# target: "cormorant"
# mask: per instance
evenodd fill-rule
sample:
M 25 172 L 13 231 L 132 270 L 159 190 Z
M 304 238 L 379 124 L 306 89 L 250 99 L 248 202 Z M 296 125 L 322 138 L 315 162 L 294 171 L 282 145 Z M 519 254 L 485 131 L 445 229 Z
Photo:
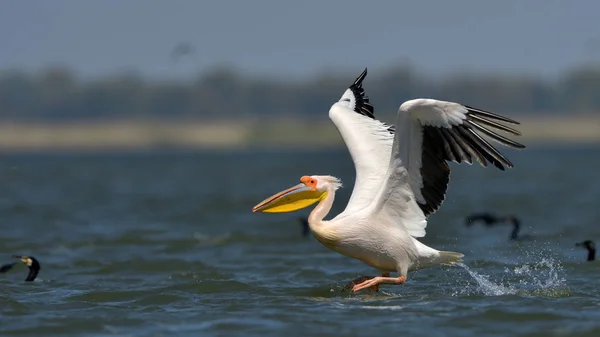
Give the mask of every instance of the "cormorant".
M 479 221 L 483 221 L 485 225 L 490 226 L 491 226 L 499 222 L 504 222 L 506 218 L 502 217 L 498 217 L 493 214 L 488 212 L 483 212 L 485 213 L 475 213 L 471 215 L 466 218 L 466 223 L 464 223 L 468 226 L 472 226 L 473 222 Z
M 485 212 L 487 213 L 477 213 L 473 214 L 466 218 L 466 225 L 471 226 L 473 222 L 478 221 L 478 220 L 483 221 L 486 226 L 490 227 L 500 223 L 510 223 L 513 225 L 513 229 L 510 235 L 510 240 L 520 241 L 523 240 L 530 240 L 533 238 L 529 235 L 518 236 L 521 228 L 520 221 L 517 217 L 513 215 L 503 216 L 495 216 L 494 214 Z
M 595 256 L 596 250 L 594 241 L 590 240 L 585 240 L 585 241 L 578 243 L 576 243 L 576 246 L 581 246 L 587 249 L 588 250 L 588 254 L 587 261 L 593 261 L 595 260 Z
M 532 236 L 528 235 L 523 235 L 519 236 L 520 226 L 520 220 L 514 216 L 511 215 L 506 217 L 506 221 L 513 224 L 513 229 L 511 232 L 510 239 L 513 240 L 523 241 L 526 240 L 533 240 Z
M 20 259 L 21 262 L 25 264 L 29 267 L 29 273 L 25 281 L 30 282 L 35 280 L 41 268 L 39 261 L 35 258 L 31 256 L 27 256 L 13 255 L 13 259 L 14 258 Z M 8 271 L 18 263 L 16 261 L 15 263 L 11 263 L 0 266 L 0 273 L 4 273 Z

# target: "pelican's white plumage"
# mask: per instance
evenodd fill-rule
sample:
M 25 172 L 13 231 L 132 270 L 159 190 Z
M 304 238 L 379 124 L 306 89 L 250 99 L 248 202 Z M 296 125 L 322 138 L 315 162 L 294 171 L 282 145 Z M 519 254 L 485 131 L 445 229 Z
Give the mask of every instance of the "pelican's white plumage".
M 374 109 L 364 91 L 362 83 L 367 73 L 366 69 L 329 110 L 329 115 L 346 144 L 355 165 L 356 177 L 352 195 L 344 211 L 329 221 L 323 220 L 331 208 L 336 190 L 341 186 L 337 178 L 329 176 L 303 176 L 299 185 L 278 194 L 255 206 L 254 211 L 261 211 L 273 207 L 280 207 L 278 211 L 292 211 L 319 202 L 309 217 L 309 225 L 314 236 L 324 245 L 341 254 L 358 259 L 381 271 L 383 277 L 374 277 L 354 286 L 355 291 L 385 283 L 401 284 L 405 281 L 408 271 L 442 264 L 450 264 L 460 261 L 463 255 L 459 253 L 439 251 L 423 244 L 415 239 L 425 236 L 428 216 L 434 213 L 444 201 L 449 180 L 450 170 L 447 161 L 472 164 L 473 158 L 484 167 L 491 163 L 501 170 L 514 165 L 478 133 L 481 133 L 501 144 L 520 149 L 524 146 L 497 133 L 494 129 L 517 135 L 521 133 L 499 122 L 517 124 L 518 122 L 496 114 L 456 103 L 431 99 L 413 99 L 400 104 L 395 127 L 376 120 L 373 113 Z M 301 193 L 306 193 L 308 201 L 287 208 L 281 204 L 298 202 Z M 389 272 L 398 271 L 399 277 L 389 277 Z

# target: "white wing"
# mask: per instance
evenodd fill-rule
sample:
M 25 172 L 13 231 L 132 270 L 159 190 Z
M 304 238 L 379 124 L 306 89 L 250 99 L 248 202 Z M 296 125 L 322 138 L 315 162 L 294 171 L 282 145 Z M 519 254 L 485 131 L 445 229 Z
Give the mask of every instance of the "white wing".
M 518 122 L 496 114 L 455 103 L 430 99 L 415 99 L 404 103 L 400 106 L 397 119 L 397 130 L 387 173 L 382 185 L 371 205 L 370 212 L 390 217 L 402 224 L 412 237 L 421 237 L 425 235 L 426 222 L 425 217 L 438 209 L 444 200 L 449 179 L 450 170 L 447 161 L 472 164 L 473 158 L 483 166 L 490 162 L 503 171 L 507 167 L 513 167 L 512 163 L 476 132 L 480 132 L 495 141 L 507 146 L 521 149 L 525 146 L 498 134 L 492 128 L 516 135 L 521 133 L 498 122 L 518 124 Z
M 384 180 L 390 158 L 394 135 L 394 128 L 382 122 L 375 119 L 373 113 L 374 109 L 364 91 L 361 84 L 367 74 L 367 68 L 345 92 L 339 101 L 332 105 L 329 111 L 329 115 L 346 144 L 355 165 L 356 177 L 351 197 L 343 213 L 349 213 L 363 208 L 369 205 L 375 196 Z

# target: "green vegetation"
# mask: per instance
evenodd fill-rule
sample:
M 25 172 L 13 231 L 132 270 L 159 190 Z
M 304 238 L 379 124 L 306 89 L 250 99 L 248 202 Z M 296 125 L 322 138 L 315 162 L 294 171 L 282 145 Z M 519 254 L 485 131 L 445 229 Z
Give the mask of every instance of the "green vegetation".
M 362 70 L 358 68 L 355 73 L 329 74 L 304 81 L 286 82 L 280 79 L 249 78 L 227 69 L 216 69 L 192 81 L 167 82 L 149 81 L 133 74 L 124 73 L 99 79 L 82 80 L 66 69 L 54 68 L 34 74 L 17 71 L 0 71 L 0 151 L 105 150 L 126 150 L 160 148 L 239 148 L 299 147 L 308 148 L 343 147 L 343 141 L 328 118 L 327 110 Z M 420 76 L 409 68 L 390 69 L 384 73 L 371 70 L 365 83 L 367 92 L 375 106 L 377 117 L 393 124 L 398 106 L 402 101 L 419 97 L 430 97 L 454 101 L 507 115 L 519 120 L 523 136 L 520 140 L 529 145 L 533 143 L 600 143 L 600 67 L 588 67 L 573 70 L 554 82 L 544 81 L 531 77 L 508 77 L 500 75 L 458 75 L 435 80 Z
M 282 118 L 328 118 L 326 113 L 331 105 L 362 70 L 357 68 L 355 73 L 327 74 L 303 82 L 286 82 L 281 79 L 249 78 L 228 69 L 216 69 L 192 81 L 168 82 L 148 81 L 134 74 L 124 74 L 84 81 L 67 69 L 53 68 L 34 74 L 17 71 L 5 71 L 0 74 L 0 119 L 18 121 L 34 120 L 41 121 L 89 121 L 111 119 L 135 119 L 139 118 L 170 119 L 190 118 L 202 120 Z M 572 70 L 555 81 L 546 81 L 533 77 L 509 77 L 501 75 L 457 75 L 439 79 L 427 78 L 408 68 L 395 68 L 382 72 L 371 71 L 365 85 L 368 93 L 376 107 L 376 114 L 383 118 L 391 119 L 401 101 L 418 97 L 431 97 L 454 101 L 510 115 L 529 113 L 558 115 L 573 114 L 593 114 L 600 110 L 600 67 L 591 66 Z

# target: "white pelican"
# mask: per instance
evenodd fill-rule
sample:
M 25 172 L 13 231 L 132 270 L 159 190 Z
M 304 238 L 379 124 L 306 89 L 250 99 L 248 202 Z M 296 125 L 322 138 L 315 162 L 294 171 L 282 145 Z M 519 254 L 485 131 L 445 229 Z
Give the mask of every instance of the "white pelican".
M 319 202 L 309 216 L 309 227 L 315 238 L 327 247 L 343 255 L 360 260 L 381 272 L 381 276 L 354 280 L 353 292 L 368 288 L 377 290 L 380 284 L 404 284 L 408 271 L 444 264 L 452 264 L 462 261 L 463 254 L 433 249 L 415 239 L 425 236 L 428 216 L 434 213 L 444 201 L 450 173 L 448 161 L 472 163 L 472 158 L 486 168 L 488 161 L 503 171 L 507 167 L 513 167 L 512 163 L 481 136 L 479 132 L 504 145 L 521 149 L 525 146 L 498 134 L 492 128 L 516 135 L 521 133 L 499 122 L 520 124 L 512 119 L 457 103 L 430 99 L 416 99 L 404 102 L 399 108 L 395 128 L 374 118 L 372 106 L 362 87 L 362 83 L 367 73 L 366 69 L 329 110 L 329 115 L 345 142 L 355 165 L 356 177 L 351 197 L 344 211 L 330 220 L 324 220 L 332 206 L 336 190 L 341 187 L 341 180 L 329 175 L 302 175 L 299 184 L 274 195 L 255 206 L 252 212 L 292 212 Z M 391 277 L 390 272 L 398 272 L 398 277 Z

